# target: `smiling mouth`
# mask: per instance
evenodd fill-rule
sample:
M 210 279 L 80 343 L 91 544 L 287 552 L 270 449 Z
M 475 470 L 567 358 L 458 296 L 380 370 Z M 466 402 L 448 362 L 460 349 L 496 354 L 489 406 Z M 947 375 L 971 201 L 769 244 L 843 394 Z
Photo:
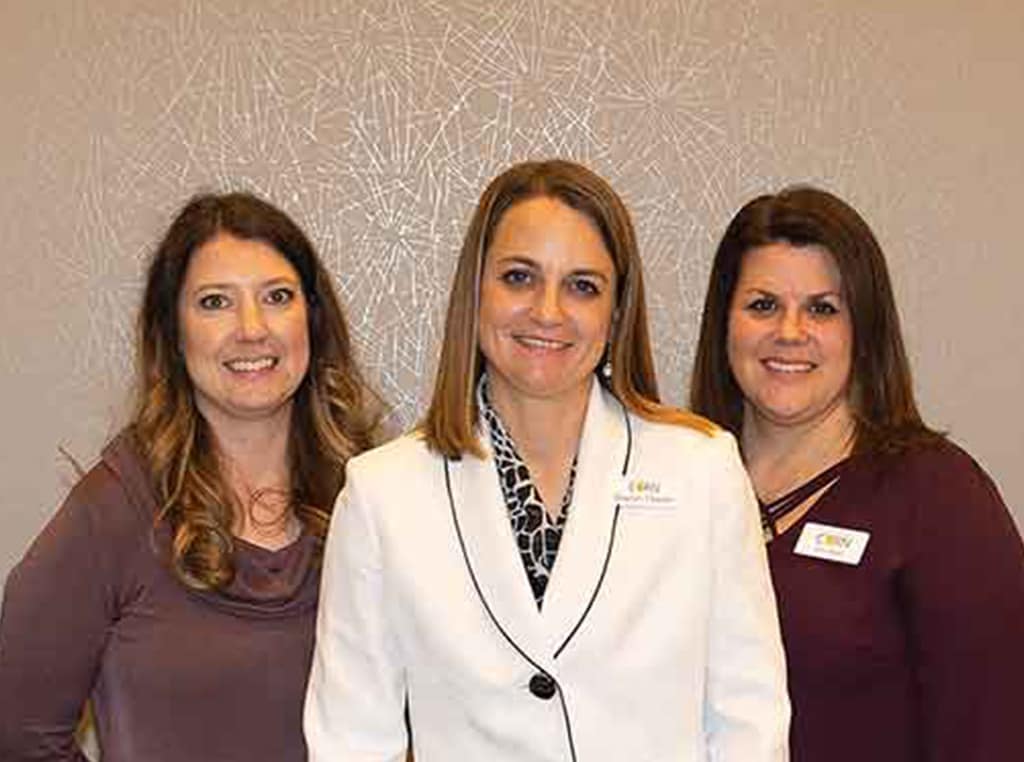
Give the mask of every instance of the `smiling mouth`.
M 235 359 L 224 362 L 223 364 L 229 371 L 237 373 L 255 373 L 272 369 L 277 365 L 279 361 L 277 357 L 271 356 Z
M 793 374 L 808 373 L 814 370 L 818 366 L 813 362 L 788 361 L 777 359 L 765 359 L 760 362 L 771 372 Z
M 536 349 L 557 351 L 566 349 L 572 346 L 571 342 L 562 341 L 533 336 L 523 335 L 514 335 L 513 338 L 519 344 L 531 349 Z

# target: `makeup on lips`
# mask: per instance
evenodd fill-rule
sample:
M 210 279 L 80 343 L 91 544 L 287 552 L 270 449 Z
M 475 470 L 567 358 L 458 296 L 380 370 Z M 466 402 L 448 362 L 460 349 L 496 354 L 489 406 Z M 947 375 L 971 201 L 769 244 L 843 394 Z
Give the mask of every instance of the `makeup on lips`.
M 599 230 L 587 216 L 552 197 L 540 196 L 515 203 L 501 217 L 485 257 L 481 280 L 478 336 L 480 348 L 486 360 L 495 400 L 507 392 L 537 398 L 581 397 L 589 387 L 589 382 L 607 344 L 614 305 L 615 268 Z
M 847 392 L 852 364 L 853 328 L 842 293 L 842 279 L 831 253 L 817 247 L 796 247 L 784 242 L 757 247 L 744 254 L 728 317 L 727 349 L 731 371 L 744 396 L 746 408 L 758 418 L 788 425 L 817 420 L 839 407 L 848 408 Z
M 543 354 L 560 352 L 572 347 L 572 342 L 564 341 L 537 336 L 522 334 L 513 334 L 513 338 L 527 351 Z
M 281 415 L 305 375 L 310 360 L 306 304 L 298 275 L 288 260 L 268 243 L 220 234 L 196 250 L 190 261 L 178 303 L 181 345 L 198 408 L 208 420 L 213 416 L 223 425 L 237 419 L 249 420 Z
M 816 364 L 809 362 L 804 362 L 771 358 L 766 358 L 761 361 L 765 368 L 769 371 L 774 373 L 789 374 L 804 374 L 812 371 L 816 368 Z
M 264 356 L 252 358 L 242 358 L 225 361 L 223 364 L 230 372 L 245 376 L 256 376 L 264 374 L 277 366 L 278 362 L 278 358 L 273 356 Z

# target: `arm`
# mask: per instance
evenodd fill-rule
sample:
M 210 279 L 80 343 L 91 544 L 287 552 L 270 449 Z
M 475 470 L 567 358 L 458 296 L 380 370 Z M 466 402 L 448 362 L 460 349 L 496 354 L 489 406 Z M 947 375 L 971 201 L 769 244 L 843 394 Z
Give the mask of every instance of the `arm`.
M 755 498 L 731 435 L 719 434 L 720 460 L 711 484 L 713 561 L 710 623 L 709 630 L 706 717 L 710 761 L 718 762 L 782 762 L 788 758 L 789 703 L 786 688 L 784 654 Z
M 919 692 L 925 749 L 928 762 L 949 762 L 973 759 L 997 762 L 1020 758 L 1020 705 L 1024 695 L 1024 548 L 1005 505 L 987 475 L 964 454 L 915 459 L 910 475 L 915 519 L 909 540 L 912 552 L 899 584 L 907 619 L 912 662 Z
M 115 616 L 116 570 L 112 562 L 121 554 L 97 523 L 104 510 L 103 501 L 93 502 L 90 488 L 108 475 L 96 470 L 80 482 L 7 579 L 0 625 L 0 759 L 16 762 L 22 760 L 86 762 L 75 741 L 75 730 L 95 679 L 108 630 Z
M 338 501 L 326 545 L 314 656 L 304 712 L 304 725 L 311 762 L 400 762 L 405 759 L 407 741 L 403 714 L 405 693 L 401 669 L 385 614 L 385 591 L 379 538 L 371 514 L 371 508 L 360 494 L 357 475 L 350 466 L 345 487 Z

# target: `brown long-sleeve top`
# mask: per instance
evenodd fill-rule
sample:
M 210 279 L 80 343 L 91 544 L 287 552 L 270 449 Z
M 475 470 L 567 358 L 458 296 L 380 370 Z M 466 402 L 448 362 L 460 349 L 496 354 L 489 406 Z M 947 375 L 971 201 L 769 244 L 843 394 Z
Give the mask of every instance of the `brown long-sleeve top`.
M 901 455 L 857 457 L 843 470 L 839 480 L 796 525 L 768 546 L 786 649 L 792 705 L 791 753 L 793 762 L 1014 762 L 1024 758 L 1024 549 L 1010 515 L 989 478 L 969 456 L 950 443 Z M 871 533 L 861 562 L 854 566 L 794 554 L 794 546 L 808 521 Z
M 276 553 L 238 541 L 235 550 L 236 576 L 229 588 L 217 593 L 190 592 L 173 575 L 166 564 L 167 528 L 154 526 L 155 501 L 129 435 L 122 435 L 105 450 L 101 462 L 80 481 L 7 580 L 0 626 L 0 760 L 83 760 L 72 735 L 84 702 L 91 697 L 104 762 L 261 762 L 298 762 L 307 758 L 301 728 L 301 712 L 311 655 L 318 581 L 313 538 L 307 535 Z

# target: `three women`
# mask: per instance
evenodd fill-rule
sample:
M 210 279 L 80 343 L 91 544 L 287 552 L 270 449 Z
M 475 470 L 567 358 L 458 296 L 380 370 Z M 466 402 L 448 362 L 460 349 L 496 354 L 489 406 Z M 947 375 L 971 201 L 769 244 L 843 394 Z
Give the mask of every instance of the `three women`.
M 329 546 L 305 725 L 312 759 L 401 760 L 412 740 L 418 759 L 785 759 L 787 703 L 774 606 L 759 540 L 766 536 L 787 647 L 795 760 L 1011 759 L 1016 688 L 1024 681 L 1024 551 L 991 481 L 968 457 L 923 424 L 916 410 L 884 260 L 868 227 L 848 205 L 821 190 L 799 189 L 754 200 L 733 219 L 715 258 L 692 386 L 692 406 L 736 435 L 763 506 L 761 527 L 732 439 L 703 419 L 659 404 L 646 326 L 643 283 L 630 217 L 607 184 L 580 166 L 558 161 L 517 165 L 492 182 L 478 204 L 460 257 L 432 405 L 418 432 L 352 461 Z M 83 700 L 92 695 L 106 759 L 303 759 L 298 717 L 310 655 L 319 545 L 345 460 L 371 444 L 363 390 L 330 282 L 301 232 L 280 212 L 252 197 L 234 194 L 193 199 L 172 225 L 151 267 L 141 322 L 141 395 L 133 424 L 115 440 L 10 577 L 0 629 L 0 749 L 6 757 L 76 758 L 71 734 Z
M 371 446 L 372 422 L 342 315 L 328 276 L 303 232 L 282 211 L 248 194 L 198 195 L 181 210 L 160 244 L 151 263 L 139 319 L 138 401 L 131 424 L 105 448 L 101 461 L 80 482 L 7 580 L 0 632 L 0 759 L 83 760 L 73 735 L 84 703 L 91 700 L 104 762 L 180 760 L 305 760 L 300 715 L 312 649 L 320 550 L 347 458 Z

